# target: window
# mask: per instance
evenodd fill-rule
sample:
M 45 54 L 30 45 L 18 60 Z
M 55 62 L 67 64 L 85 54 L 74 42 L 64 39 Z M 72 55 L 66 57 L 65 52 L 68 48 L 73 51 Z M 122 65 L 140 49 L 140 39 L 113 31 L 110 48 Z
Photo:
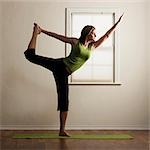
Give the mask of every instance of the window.
M 91 52 L 91 56 L 89 60 L 78 70 L 73 73 L 70 77 L 69 82 L 71 84 L 118 84 L 119 80 L 119 61 L 118 42 L 118 35 L 117 30 L 112 34 L 111 34 L 109 38 L 99 47 L 95 49 Z M 67 8 L 66 11 L 66 35 L 71 37 L 75 37 L 79 38 L 82 28 L 86 25 L 93 25 L 96 29 L 97 39 L 101 37 L 107 31 L 112 27 L 115 21 L 115 19 L 117 15 L 117 11 L 115 9 L 115 11 L 111 9 L 103 9 L 99 8 L 97 9 L 75 8 Z M 66 54 L 67 56 L 70 52 L 71 48 L 68 44 L 66 47 Z

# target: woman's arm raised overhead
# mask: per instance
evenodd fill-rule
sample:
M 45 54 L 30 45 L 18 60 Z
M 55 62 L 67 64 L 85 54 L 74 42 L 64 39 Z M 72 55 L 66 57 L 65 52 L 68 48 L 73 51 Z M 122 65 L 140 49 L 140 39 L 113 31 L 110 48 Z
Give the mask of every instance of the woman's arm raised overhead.
M 101 37 L 96 41 L 94 42 L 93 47 L 96 48 L 102 44 L 109 36 L 114 30 L 118 24 L 120 22 L 123 15 L 119 18 L 119 19 L 107 32 Z

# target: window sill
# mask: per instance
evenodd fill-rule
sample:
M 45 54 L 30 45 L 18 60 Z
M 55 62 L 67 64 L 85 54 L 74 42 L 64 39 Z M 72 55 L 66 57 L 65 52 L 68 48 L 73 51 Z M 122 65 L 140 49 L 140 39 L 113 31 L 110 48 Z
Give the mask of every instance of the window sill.
M 72 82 L 68 84 L 72 86 L 73 85 L 91 85 L 91 86 L 93 85 L 106 86 L 104 85 L 109 86 L 119 86 L 123 85 L 119 82 L 114 83 L 106 82 Z

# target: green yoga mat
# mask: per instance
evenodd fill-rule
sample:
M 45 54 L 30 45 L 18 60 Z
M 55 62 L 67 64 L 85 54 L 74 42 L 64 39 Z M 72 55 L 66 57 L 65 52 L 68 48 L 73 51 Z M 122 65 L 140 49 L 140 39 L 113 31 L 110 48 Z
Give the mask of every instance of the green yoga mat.
M 44 139 L 63 139 L 61 138 L 66 139 L 97 139 L 101 140 L 99 139 L 104 140 L 126 140 L 133 139 L 133 137 L 131 135 L 127 134 L 101 134 L 97 135 L 93 134 L 95 135 L 78 134 L 79 135 L 75 134 L 70 136 L 71 137 L 58 136 L 58 134 L 17 134 L 13 136 L 13 138 L 22 139 L 39 139 L 37 138 Z

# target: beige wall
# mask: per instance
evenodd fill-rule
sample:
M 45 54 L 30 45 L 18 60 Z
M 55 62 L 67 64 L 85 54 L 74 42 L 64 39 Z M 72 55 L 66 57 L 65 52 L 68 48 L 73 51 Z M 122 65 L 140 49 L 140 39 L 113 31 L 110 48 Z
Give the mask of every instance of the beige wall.
M 148 102 L 148 94 L 147 81 L 148 77 L 147 70 L 147 57 L 148 51 L 146 43 L 146 10 L 145 12 L 146 5 L 143 3 L 95 3 L 83 3 L 79 2 L 75 3 L 37 2 L 8 2 L 2 4 L 3 12 L 3 38 L 2 40 L 4 48 L 2 52 L 2 59 L 3 63 L 2 74 L 2 115 L 3 115 L 1 128 L 6 129 L 30 129 L 34 128 L 41 129 L 49 129 L 58 128 L 58 113 L 56 110 L 56 96 L 55 84 L 52 73 L 41 67 L 32 64 L 25 60 L 23 53 L 26 48 L 31 36 L 33 22 L 39 23 L 42 27 L 61 34 L 65 34 L 65 7 L 119 7 L 120 12 L 126 12 L 123 20 L 119 27 L 120 33 L 120 73 L 122 85 L 120 86 L 70 86 L 70 108 L 67 125 L 68 128 L 77 129 L 146 129 L 148 126 L 148 110 L 147 106 Z M 43 35 L 38 38 L 37 50 L 38 54 L 51 57 L 60 57 L 64 56 L 65 44 Z
M 149 130 L 150 128 L 150 37 L 149 39 L 150 35 L 150 27 L 149 29 L 150 25 L 150 1 L 148 4 L 148 35 L 147 33 L 148 37 L 147 35 L 148 41 L 148 45 L 149 43 L 148 48 L 148 57 L 149 63 L 148 61 L 149 67 L 148 65 L 149 74 L 148 75 L 149 79 L 148 82 L 149 80 L 148 84 L 149 88 L 148 87 L 149 99 L 149 106 L 148 104 L 149 108 Z
M 0 5 L 0 23 L 1 21 L 0 26 L 0 36 L 1 34 L 0 38 L 0 126 L 1 124 L 1 120 L 2 114 L 1 109 L 2 111 L 2 104 L 1 106 L 2 102 L 2 97 L 1 88 L 2 86 L 1 87 L 2 83 L 2 78 L 1 74 L 2 68 L 2 59 L 1 58 L 2 58 L 1 54 L 2 50 L 2 32 L 1 28 L 2 24 L 1 25 L 2 21 L 2 20 L 1 16 L 2 18 L 1 11 L 1 2 Z

